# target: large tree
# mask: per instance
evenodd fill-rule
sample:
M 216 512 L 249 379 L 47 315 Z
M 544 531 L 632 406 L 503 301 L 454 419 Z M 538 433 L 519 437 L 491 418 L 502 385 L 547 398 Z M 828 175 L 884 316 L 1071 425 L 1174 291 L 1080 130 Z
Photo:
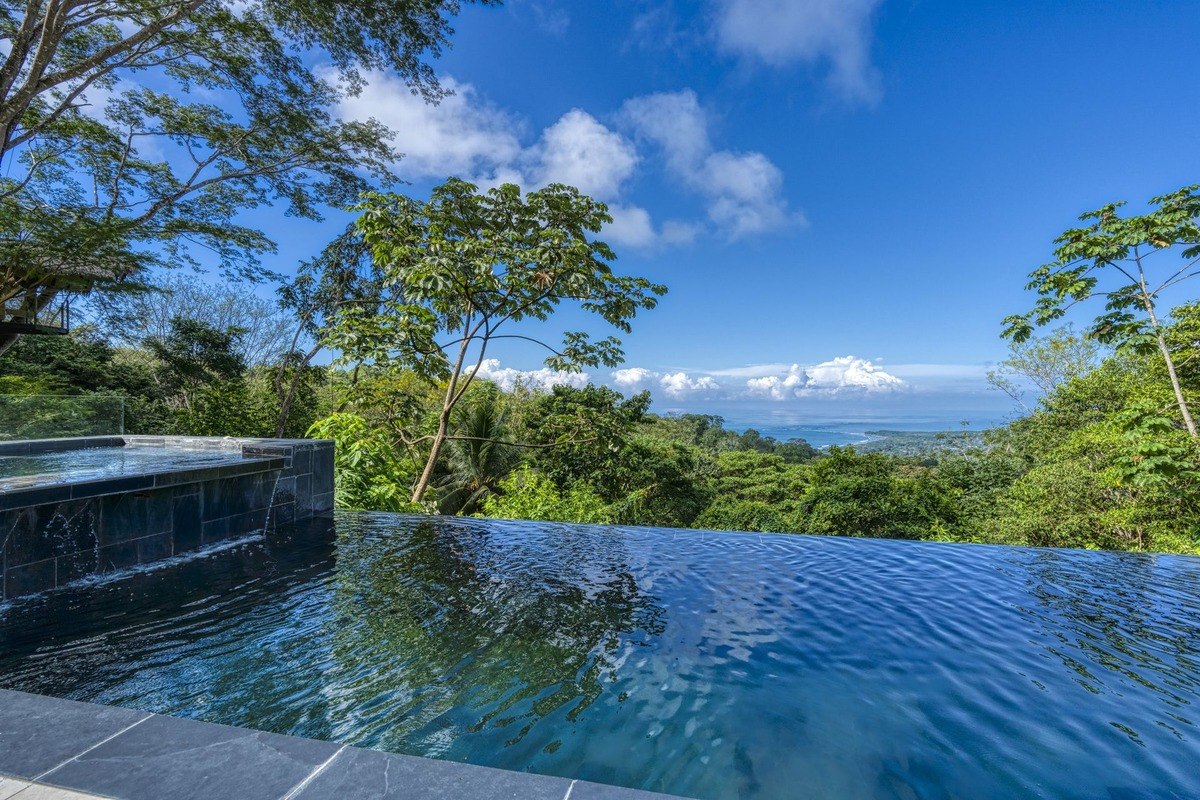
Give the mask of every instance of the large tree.
M 560 345 L 548 342 L 543 325 L 565 302 L 599 318 L 618 331 L 628 333 L 637 311 L 654 307 L 666 288 L 641 277 L 616 275 L 608 263 L 616 257 L 608 245 L 591 237 L 612 220 L 604 205 L 567 186 L 555 185 L 525 195 L 511 183 L 482 193 L 469 183 L 453 178 L 435 189 L 427 202 L 393 194 L 372 194 L 364 201 L 359 226 L 386 284 L 397 290 L 377 308 L 349 304 L 341 308 L 335 344 L 348 360 L 410 370 L 443 388 L 435 433 L 419 438 L 430 445 L 425 466 L 413 489 L 412 502 L 422 501 L 445 443 L 449 439 L 452 414 L 499 340 L 523 340 L 549 351 L 544 364 L 553 370 L 576 371 L 589 366 L 616 366 L 624 356 L 615 335 L 594 341 L 586 331 L 564 331 Z
M 370 70 L 398 72 L 416 92 L 436 101 L 441 91 L 426 60 L 445 47 L 460 0 L 378 0 L 350 3 L 305 0 L 0 0 L 0 168 L 0 305 L 26 318 L 64 292 L 133 279 L 149 265 L 205 262 L 233 274 L 253 276 L 261 272 L 259 257 L 274 247 L 269 238 L 246 224 L 240 213 L 263 204 L 281 203 L 292 217 L 319 219 L 322 206 L 351 204 L 372 180 L 389 181 L 389 132 L 377 122 L 341 122 L 330 110 L 342 95 L 358 91 Z
M 1151 200 L 1152 211 L 1142 215 L 1121 216 L 1118 212 L 1124 203 L 1113 203 L 1079 217 L 1086 225 L 1068 230 L 1056 239 L 1055 260 L 1032 271 L 1027 287 L 1040 295 L 1031 312 L 1006 317 L 1004 335 L 1019 343 L 1028 339 L 1034 328 L 1062 318 L 1074 305 L 1096 298 L 1104 301 L 1104 310 L 1093 321 L 1087 333 L 1102 343 L 1133 348 L 1140 352 L 1159 350 L 1183 423 L 1193 441 L 1200 438 L 1166 335 L 1167 327 L 1158 308 L 1161 293 L 1200 274 L 1200 185 L 1193 185 Z M 1164 260 L 1174 252 L 1180 260 Z

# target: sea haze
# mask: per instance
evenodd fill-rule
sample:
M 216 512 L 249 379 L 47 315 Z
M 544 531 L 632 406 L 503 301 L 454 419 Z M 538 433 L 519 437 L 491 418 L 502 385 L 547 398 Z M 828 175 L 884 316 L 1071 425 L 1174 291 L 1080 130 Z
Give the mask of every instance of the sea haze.
M 939 432 L 981 431 L 1006 423 L 1004 418 L 977 416 L 966 414 L 892 417 L 886 416 L 840 419 L 804 418 L 791 415 L 747 413 L 748 409 L 740 409 L 727 415 L 721 414 L 726 428 L 740 432 L 753 429 L 763 436 L 769 436 L 781 441 L 799 438 L 818 448 L 860 444 L 875 438 L 868 433 L 872 431 Z

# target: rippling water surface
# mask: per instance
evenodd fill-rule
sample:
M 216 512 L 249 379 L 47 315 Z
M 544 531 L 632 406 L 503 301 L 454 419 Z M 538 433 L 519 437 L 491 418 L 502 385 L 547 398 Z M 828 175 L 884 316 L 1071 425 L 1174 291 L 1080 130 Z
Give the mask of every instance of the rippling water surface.
M 119 580 L 54 593 L 0 608 L 0 686 L 416 754 L 588 779 L 704 798 L 1200 798 L 1200 559 L 844 539 L 348 514 L 277 539 Z
M 184 468 L 195 468 L 240 462 L 244 459 L 239 451 L 170 447 L 138 446 L 118 446 L 114 447 L 95 447 L 21 456 L 0 456 L 0 490 L 46 485 L 66 482 L 135 475 Z

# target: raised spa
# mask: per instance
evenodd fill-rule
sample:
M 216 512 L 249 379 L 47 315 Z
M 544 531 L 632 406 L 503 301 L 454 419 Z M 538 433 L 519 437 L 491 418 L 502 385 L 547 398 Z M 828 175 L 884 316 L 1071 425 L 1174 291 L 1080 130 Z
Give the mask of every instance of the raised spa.
M 263 533 L 272 526 L 312 517 L 333 507 L 333 449 L 329 441 L 136 436 L 0 442 L 0 599 L 11 599 L 66 585 L 88 577 L 156 562 L 221 542 Z

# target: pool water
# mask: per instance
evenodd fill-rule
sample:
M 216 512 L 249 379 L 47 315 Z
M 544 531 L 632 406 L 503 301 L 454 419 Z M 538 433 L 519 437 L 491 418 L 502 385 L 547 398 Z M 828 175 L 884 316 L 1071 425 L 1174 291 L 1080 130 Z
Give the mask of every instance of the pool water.
M 598 781 L 703 798 L 1179 798 L 1200 796 L 1200 559 L 871 540 L 344 514 L 254 545 L 104 583 L 47 594 L 0 609 L 0 686 L 428 756 Z
M 17 456 L 0 454 L 0 491 L 72 482 L 163 472 L 177 469 L 209 467 L 244 461 L 241 451 L 174 447 L 125 446 L 121 447 L 95 447 Z

